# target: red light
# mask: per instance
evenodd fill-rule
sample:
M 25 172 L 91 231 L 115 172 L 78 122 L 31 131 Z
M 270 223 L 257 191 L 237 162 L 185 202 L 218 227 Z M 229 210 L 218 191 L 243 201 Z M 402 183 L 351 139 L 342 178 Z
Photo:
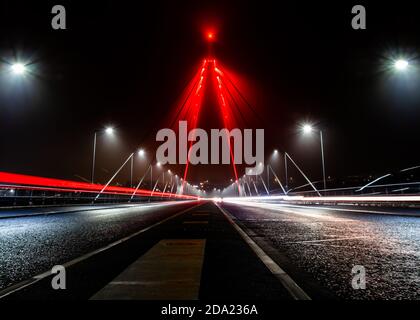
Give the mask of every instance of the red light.
M 49 178 L 17 174 L 4 172 L 0 172 L 0 189 L 7 189 L 14 188 L 12 189 L 33 190 L 53 191 L 64 192 L 75 192 L 98 193 L 103 187 L 103 185 L 97 184 L 93 184 L 82 182 Z M 103 193 L 110 194 L 119 194 L 130 195 L 136 190 L 132 188 L 113 186 L 109 186 Z M 138 189 L 136 192 L 137 195 L 150 196 L 169 196 L 170 194 L 159 192 L 152 193 L 150 190 Z M 185 195 L 172 194 L 173 197 L 187 198 L 192 199 L 196 197 Z
M 211 42 L 215 41 L 215 33 L 210 31 L 211 32 L 207 32 L 206 37 L 206 38 L 208 42 Z

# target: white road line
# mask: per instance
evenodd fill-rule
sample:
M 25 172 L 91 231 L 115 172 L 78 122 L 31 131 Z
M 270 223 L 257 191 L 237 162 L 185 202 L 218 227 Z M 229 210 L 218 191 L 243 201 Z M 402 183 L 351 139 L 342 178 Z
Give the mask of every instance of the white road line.
M 175 214 L 150 226 L 136 232 L 128 236 L 114 242 L 104 247 L 98 249 L 74 259 L 62 265 L 67 268 L 87 259 L 99 253 L 103 252 L 137 236 L 153 228 L 166 222 L 187 212 L 201 205 L 203 205 L 200 203 L 193 206 Z M 52 275 L 51 270 L 48 270 L 31 278 L 11 286 L 0 291 L 0 299 L 36 283 Z
M 281 204 L 276 204 L 279 208 L 282 207 L 287 207 L 305 209 L 319 209 L 335 211 L 342 212 L 353 212 L 367 214 L 392 215 L 390 216 L 419 216 L 413 213 L 411 215 L 410 213 L 398 212 L 391 212 L 376 210 L 371 210 L 370 208 L 362 209 L 358 209 L 354 208 L 350 209 L 346 208 L 339 208 L 328 206 L 317 206 L 303 205 Z
M 222 208 L 219 204 L 215 203 L 215 204 L 223 214 L 245 241 L 251 248 L 258 257 L 266 266 L 271 272 L 282 284 L 290 294 L 294 300 L 312 300 L 309 296 L 283 269 L 264 252 L 262 248 L 257 245 L 247 234 L 245 231 L 234 222 L 229 213 Z
M 350 208 L 338 208 L 329 206 L 321 205 L 316 206 L 312 205 L 296 204 L 297 205 L 292 204 L 269 202 L 245 201 L 223 200 L 227 203 L 237 204 L 259 208 L 265 207 L 271 209 L 288 212 L 281 208 L 295 208 L 304 209 L 327 210 L 341 212 L 345 212 L 367 214 L 375 214 L 393 216 L 415 217 L 419 217 L 419 214 L 415 212 L 404 212 L 400 211 L 396 212 L 386 211 L 371 209 L 371 207 L 367 207 L 362 209 Z M 292 211 L 289 213 L 293 213 L 305 215 L 305 214 Z M 311 215 L 316 218 L 316 214 L 307 214 L 309 216 Z M 322 213 L 319 217 L 328 216 Z
M 344 222 L 351 222 L 358 221 L 354 219 L 342 218 L 338 218 L 334 216 L 329 213 L 322 213 L 308 212 L 307 207 L 299 206 L 295 206 L 278 204 L 264 203 L 246 203 L 234 202 L 230 201 L 229 203 L 237 204 L 255 208 L 260 209 L 267 209 L 275 211 L 279 211 L 279 212 L 292 214 L 313 219 L 318 219 L 337 222 L 337 221 Z M 295 210 L 294 208 L 298 208 L 301 210 Z M 291 207 L 291 209 L 287 207 Z
M 326 242 L 337 241 L 352 240 L 359 239 L 370 238 L 367 236 L 356 236 L 358 237 L 353 237 L 335 238 L 328 239 L 310 240 L 306 240 L 289 242 L 285 242 L 286 244 L 290 244 L 307 243 L 311 243 Z
M 355 209 L 339 208 L 324 206 L 315 206 L 299 205 L 279 204 L 277 205 L 297 208 L 320 209 L 335 211 L 346 212 L 354 212 L 368 214 L 392 215 L 394 216 L 403 215 L 409 215 L 402 212 L 398 212 L 396 213 L 384 211 L 374 210 L 370 210 L 370 208 L 364 209 L 365 210 L 359 209 Z

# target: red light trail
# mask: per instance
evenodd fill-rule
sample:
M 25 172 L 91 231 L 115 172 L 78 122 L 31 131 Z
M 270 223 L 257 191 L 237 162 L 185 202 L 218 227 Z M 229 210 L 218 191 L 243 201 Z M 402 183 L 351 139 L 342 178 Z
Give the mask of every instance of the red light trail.
M 31 190 L 52 191 L 69 192 L 92 193 L 97 193 L 101 191 L 104 186 L 99 184 L 93 184 L 82 182 L 33 176 L 3 172 L 0 172 L 0 189 L 14 189 Z M 156 197 L 171 197 L 183 199 L 197 199 L 197 197 L 193 196 L 168 193 L 158 192 L 154 191 L 153 195 L 151 190 L 138 189 L 135 194 L 139 196 Z M 124 187 L 108 186 L 103 193 L 119 195 L 132 195 L 135 190 L 136 189 Z

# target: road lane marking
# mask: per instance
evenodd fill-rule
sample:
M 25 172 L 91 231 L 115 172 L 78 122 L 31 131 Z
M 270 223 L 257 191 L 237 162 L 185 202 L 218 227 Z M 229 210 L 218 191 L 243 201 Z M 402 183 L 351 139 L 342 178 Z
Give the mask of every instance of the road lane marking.
M 355 209 L 339 208 L 324 206 L 315 206 L 295 205 L 283 204 L 279 204 L 277 205 L 283 206 L 299 208 L 304 209 L 308 208 L 309 209 L 321 209 L 335 211 L 348 212 L 352 212 L 368 214 L 390 215 L 393 216 L 419 216 L 414 213 L 408 213 L 400 212 L 394 213 L 385 211 L 373 210 L 368 210 L 371 208 L 363 209 L 365 210 L 359 209 Z
M 347 248 L 354 249 L 355 247 L 356 246 L 346 245 L 336 245 L 332 244 L 316 243 L 302 243 L 302 245 L 314 246 L 318 246 L 339 248 Z
M 289 242 L 285 242 L 285 244 L 289 244 L 310 243 L 327 242 L 338 241 L 350 240 L 363 239 L 369 238 L 369 236 L 355 236 L 357 237 L 352 237 L 334 238 L 328 239 L 310 240 L 305 240 Z
M 418 213 L 410 212 L 394 212 L 384 211 L 373 209 L 369 207 L 365 209 L 361 209 L 339 208 L 322 205 L 317 206 L 311 205 L 297 205 L 281 203 L 277 203 L 255 202 L 254 205 L 246 203 L 244 205 L 260 208 L 261 204 L 268 205 L 273 205 L 272 209 L 281 210 L 282 207 L 286 207 L 304 209 L 309 209 L 326 210 L 342 212 L 356 213 L 367 214 L 373 214 L 393 216 L 399 216 L 418 217 L 419 215 Z M 233 202 L 231 202 L 237 204 L 239 203 Z
M 140 230 L 132 234 L 103 247 L 81 256 L 70 261 L 61 265 L 67 268 L 90 258 L 95 255 L 105 251 L 112 248 L 137 236 L 151 229 L 164 223 L 181 215 L 202 205 L 204 203 L 199 203 L 191 207 L 181 211 L 150 226 Z M 49 270 L 34 276 L 33 277 L 8 287 L 0 291 L 0 299 L 5 297 L 20 290 L 30 286 L 52 275 L 51 270 Z
M 199 291 L 206 239 L 165 239 L 160 241 L 107 285 L 90 298 L 93 300 L 124 300 L 128 299 L 135 300 L 198 300 Z
M 317 218 L 322 220 L 331 221 L 336 221 L 347 222 L 358 221 L 354 219 L 343 218 L 339 218 L 330 215 L 332 214 L 328 212 L 326 213 L 305 212 L 303 211 L 308 211 L 307 207 L 297 206 L 291 206 L 279 204 L 265 203 L 249 203 L 243 202 L 245 203 L 233 202 L 231 201 L 227 203 L 232 203 L 238 205 L 243 205 L 249 207 L 256 208 L 262 210 L 267 209 L 284 213 L 292 214 L 313 219 Z M 295 208 L 299 208 L 300 211 L 287 208 L 288 207 Z M 317 210 L 318 212 L 321 210 Z
M 236 230 L 259 258 L 271 272 L 281 283 L 290 294 L 294 300 L 312 300 L 309 296 L 288 274 L 273 260 L 264 252 L 262 248 L 255 243 L 239 225 L 235 223 L 228 212 L 222 208 L 219 204 L 215 203 L 218 208 L 230 223 Z

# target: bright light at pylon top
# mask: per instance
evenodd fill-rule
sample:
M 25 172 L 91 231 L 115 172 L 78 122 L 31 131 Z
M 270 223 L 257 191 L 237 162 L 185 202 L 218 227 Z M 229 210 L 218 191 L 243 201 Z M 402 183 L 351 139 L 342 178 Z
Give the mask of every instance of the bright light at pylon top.
M 215 38 L 215 33 L 212 31 L 208 31 L 206 34 L 206 38 L 208 42 L 214 42 L 216 37 Z

